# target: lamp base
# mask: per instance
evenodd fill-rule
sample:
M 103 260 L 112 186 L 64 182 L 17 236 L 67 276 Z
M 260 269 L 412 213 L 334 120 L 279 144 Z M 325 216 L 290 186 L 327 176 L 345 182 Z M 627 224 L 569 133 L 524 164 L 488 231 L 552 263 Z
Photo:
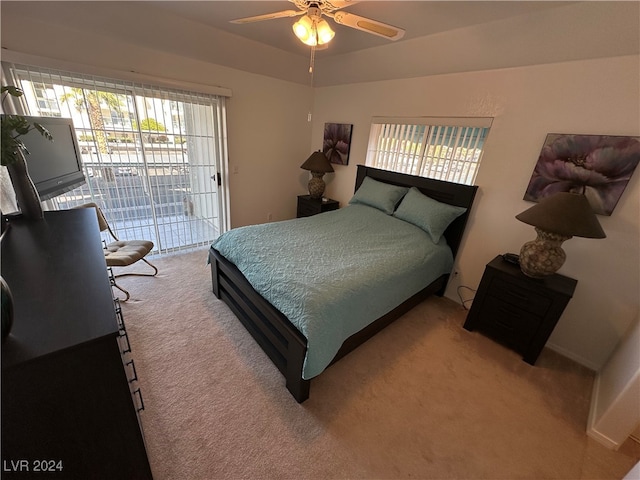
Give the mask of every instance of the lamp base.
M 316 199 L 322 197 L 325 189 L 325 184 L 322 178 L 324 174 L 323 172 L 315 172 L 311 171 L 312 177 L 308 184 L 308 188 L 310 197 Z
M 543 278 L 557 272 L 564 263 L 566 259 L 566 255 L 560 244 L 572 237 L 543 231 L 536 227 L 537 237 L 535 240 L 525 243 L 522 247 L 520 251 L 519 259 L 521 270 L 525 275 L 534 278 Z

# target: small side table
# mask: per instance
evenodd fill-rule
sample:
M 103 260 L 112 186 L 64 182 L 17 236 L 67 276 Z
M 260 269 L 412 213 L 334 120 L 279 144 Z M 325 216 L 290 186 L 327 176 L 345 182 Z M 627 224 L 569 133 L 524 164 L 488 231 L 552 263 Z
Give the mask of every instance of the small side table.
M 297 211 L 297 216 L 298 218 L 310 216 L 321 213 L 338 209 L 339 207 L 339 201 L 325 198 L 320 198 L 316 199 L 312 198 L 308 195 L 298 196 Z
M 534 365 L 537 359 L 574 292 L 577 284 L 576 280 L 556 273 L 543 279 L 534 279 L 523 274 L 518 265 L 506 262 L 499 254 L 487 265 L 464 326 L 468 330 L 478 329 L 522 354 L 525 362 Z

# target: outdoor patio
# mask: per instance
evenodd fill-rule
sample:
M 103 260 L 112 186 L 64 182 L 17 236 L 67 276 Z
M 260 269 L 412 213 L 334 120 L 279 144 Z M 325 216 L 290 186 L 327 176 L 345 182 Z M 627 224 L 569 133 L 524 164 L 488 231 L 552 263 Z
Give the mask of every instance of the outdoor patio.
M 119 221 L 111 221 L 110 226 L 119 238 L 124 240 L 141 239 L 153 241 L 155 247 L 152 254 L 165 253 L 192 248 L 196 246 L 205 246 L 213 242 L 219 235 L 217 228 L 204 219 L 182 215 L 169 216 L 157 217 L 157 229 L 153 224 L 152 217 L 141 217 Z M 104 238 L 108 240 L 108 233 Z

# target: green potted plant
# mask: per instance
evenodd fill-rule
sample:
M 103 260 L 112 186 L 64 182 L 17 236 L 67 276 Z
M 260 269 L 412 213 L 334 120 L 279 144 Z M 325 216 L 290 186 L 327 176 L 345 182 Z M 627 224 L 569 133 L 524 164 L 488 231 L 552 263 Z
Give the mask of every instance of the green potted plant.
M 4 114 L 1 118 L 1 165 L 6 166 L 14 188 L 18 205 L 23 215 L 30 219 L 40 219 L 44 217 L 38 194 L 29 175 L 25 155 L 29 153 L 20 138 L 35 129 L 47 139 L 54 141 L 49 131 L 38 123 L 28 121 L 25 117 L 20 115 Z M 3 112 L 4 110 L 4 102 L 8 95 L 19 97 L 23 95 L 23 91 L 19 88 L 14 86 L 1 86 Z

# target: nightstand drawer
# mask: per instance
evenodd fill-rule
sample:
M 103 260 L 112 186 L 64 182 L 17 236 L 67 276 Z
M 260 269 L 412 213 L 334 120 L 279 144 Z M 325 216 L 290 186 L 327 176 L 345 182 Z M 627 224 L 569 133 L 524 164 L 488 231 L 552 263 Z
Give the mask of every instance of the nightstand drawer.
M 298 202 L 298 216 L 300 217 L 311 216 L 320 213 L 320 208 L 317 206 L 309 203 L 303 202 Z
M 542 323 L 542 319 L 510 304 L 491 296 L 487 296 L 483 308 L 485 315 L 485 319 L 482 324 L 481 329 L 490 335 L 500 339 L 521 351 L 525 350 L 533 337 Z
M 537 316 L 544 316 L 552 302 L 551 298 L 539 294 L 531 290 L 510 282 L 500 277 L 494 277 L 490 285 L 488 295 L 492 295 L 499 296 L 501 300 L 514 306 L 527 311 Z
M 297 211 L 297 216 L 298 218 L 311 216 L 329 211 L 335 210 L 339 208 L 339 202 L 335 200 L 322 198 L 314 199 L 307 195 L 298 196 Z

